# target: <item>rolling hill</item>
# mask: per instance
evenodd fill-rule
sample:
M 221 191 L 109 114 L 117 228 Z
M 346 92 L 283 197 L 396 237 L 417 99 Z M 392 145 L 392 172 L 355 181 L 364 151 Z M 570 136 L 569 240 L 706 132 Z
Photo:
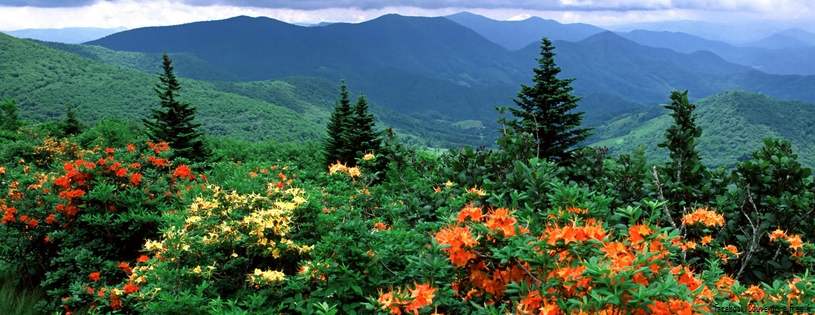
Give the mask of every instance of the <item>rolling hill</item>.
M 115 117 L 136 122 L 147 116 L 148 108 L 158 103 L 152 88 L 157 80 L 156 75 L 107 64 L 41 45 L 35 42 L 0 34 L 0 88 L 0 100 L 16 99 L 22 118 L 38 122 L 61 120 L 67 104 L 72 104 L 81 120 L 92 124 L 102 119 Z M 272 81 L 231 83 L 183 79 L 181 97 L 198 108 L 197 119 L 209 135 L 251 140 L 275 139 L 281 141 L 318 140 L 325 136 L 324 125 L 333 108 L 340 86 L 321 78 L 295 77 Z M 374 103 L 371 111 L 379 117 L 379 128 L 391 127 L 412 143 L 424 146 L 453 147 L 460 143 L 474 145 L 483 142 L 478 134 L 448 124 L 423 121 L 390 111 Z M 144 66 L 158 56 L 105 51 L 102 47 L 80 46 L 98 52 L 102 51 L 111 60 L 125 60 Z M 57 45 L 65 48 L 73 45 Z M 177 67 L 181 69 L 184 64 L 180 63 Z M 191 56 L 189 62 L 196 62 Z
M 709 166 L 734 165 L 738 161 L 748 159 L 751 153 L 763 146 L 763 137 L 777 137 L 790 140 L 796 153 L 799 154 L 799 161 L 809 167 L 815 166 L 815 118 L 811 114 L 815 109 L 815 105 L 799 101 L 781 101 L 762 94 L 742 91 L 728 91 L 696 101 L 697 125 L 702 126 L 703 132 L 698 148 L 705 164 Z M 595 142 L 590 145 L 609 147 L 614 154 L 629 153 L 639 147 L 643 147 L 650 158 L 663 161 L 668 159 L 667 149 L 657 148 L 657 144 L 664 141 L 664 132 L 674 121 L 664 110 L 661 115 L 642 121 L 643 114 L 628 116 L 613 121 L 597 129 L 598 134 L 611 135 L 628 127 L 628 132 Z

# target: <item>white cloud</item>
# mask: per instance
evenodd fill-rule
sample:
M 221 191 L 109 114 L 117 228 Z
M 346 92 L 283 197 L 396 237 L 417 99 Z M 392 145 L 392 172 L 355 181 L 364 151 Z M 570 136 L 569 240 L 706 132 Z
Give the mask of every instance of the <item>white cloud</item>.
M 721 21 L 740 19 L 776 19 L 815 18 L 814 4 L 807 0 L 520 0 L 514 1 L 478 0 L 468 1 L 462 6 L 463 0 L 443 0 L 436 3 L 458 4 L 457 6 L 428 8 L 428 0 L 407 0 L 391 1 L 395 6 L 366 10 L 351 8 L 327 8 L 312 10 L 302 10 L 287 8 L 267 8 L 227 5 L 189 5 L 182 2 L 195 0 L 122 0 L 100 1 L 91 5 L 59 8 L 51 7 L 3 6 L 3 2 L 10 5 L 10 0 L 0 0 L 0 30 L 12 30 L 28 28 L 97 27 L 109 28 L 122 26 L 130 28 L 179 24 L 197 21 L 223 19 L 239 15 L 265 16 L 291 23 L 344 22 L 361 22 L 389 13 L 424 16 L 442 16 L 466 10 L 493 18 L 505 20 L 533 16 L 556 20 L 567 23 L 581 22 L 602 25 L 685 19 L 694 20 Z M 541 3 L 556 9 L 548 10 L 523 9 L 534 3 Z M 246 0 L 205 0 L 210 2 L 227 3 Z M 356 3 L 357 0 L 345 0 L 344 3 Z M 401 5 L 407 3 L 417 6 Z

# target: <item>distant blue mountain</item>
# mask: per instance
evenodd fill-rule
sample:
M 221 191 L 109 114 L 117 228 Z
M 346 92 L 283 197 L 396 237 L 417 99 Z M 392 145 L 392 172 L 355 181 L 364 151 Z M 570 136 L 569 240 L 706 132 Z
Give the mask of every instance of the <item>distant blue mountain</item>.
M 519 21 L 500 21 L 467 12 L 462 12 L 445 17 L 455 22 L 473 30 L 488 39 L 511 50 L 518 50 L 532 43 L 538 43 L 544 35 L 551 40 L 578 41 L 606 30 L 589 24 L 562 24 L 556 21 L 533 17 Z
M 47 29 L 27 29 L 11 31 L 3 31 L 3 33 L 20 38 L 34 39 L 43 41 L 76 44 L 98 39 L 128 29 L 123 27 L 115 28 L 85 28 L 77 27 L 75 28 Z
M 267 18 L 234 17 L 230 19 L 161 27 L 142 28 L 119 33 L 88 43 L 115 50 L 151 53 L 186 53 L 242 81 L 267 80 L 297 75 L 320 76 L 336 82 L 343 78 L 377 102 L 398 111 L 451 120 L 476 119 L 485 122 L 495 122 L 495 106 L 509 106 L 521 83 L 529 84 L 540 53 L 540 37 L 518 50 L 510 50 L 490 40 L 473 30 L 446 18 L 411 17 L 386 15 L 370 21 L 359 23 L 337 23 L 321 27 L 302 27 Z M 815 101 L 815 76 L 783 76 L 767 74 L 727 60 L 706 49 L 680 52 L 667 48 L 648 47 L 608 31 L 601 31 L 576 42 L 561 40 L 554 41 L 557 65 L 563 69 L 562 78 L 578 78 L 573 84 L 576 94 L 586 95 L 587 109 L 604 109 L 609 113 L 622 109 L 637 109 L 637 104 L 654 105 L 664 102 L 671 91 L 689 89 L 700 98 L 733 89 L 761 92 L 778 98 Z M 732 46 L 678 34 L 687 39 L 694 39 L 700 47 Z M 602 117 L 602 111 L 592 114 Z
M 787 74 L 810 75 L 815 74 L 815 48 L 805 45 L 806 33 L 791 31 L 786 33 L 801 37 L 803 40 L 795 39 L 789 35 L 777 34 L 789 38 L 797 43 L 795 48 L 786 48 L 772 49 L 768 48 L 735 46 L 724 42 L 705 39 L 700 37 L 680 32 L 636 30 L 626 33 L 617 33 L 621 36 L 643 45 L 655 47 L 668 48 L 678 52 L 689 53 L 700 51 L 706 51 L 713 52 L 729 62 L 747 66 L 772 74 Z M 771 46 L 771 40 L 766 40 L 763 44 Z M 782 45 L 776 42 L 776 46 Z

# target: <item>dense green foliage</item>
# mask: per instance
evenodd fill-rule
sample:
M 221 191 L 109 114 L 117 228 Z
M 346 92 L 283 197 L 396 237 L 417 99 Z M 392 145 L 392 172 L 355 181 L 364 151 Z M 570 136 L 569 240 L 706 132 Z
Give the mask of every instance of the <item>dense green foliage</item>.
M 815 108 L 812 104 L 796 101 L 780 101 L 761 94 L 738 91 L 731 91 L 703 99 L 695 102 L 697 115 L 696 124 L 705 130 L 698 141 L 697 148 L 704 164 L 712 168 L 723 166 L 735 167 L 736 163 L 750 158 L 750 153 L 760 149 L 764 143 L 763 139 L 768 137 L 789 139 L 795 151 L 800 153 L 800 162 L 807 167 L 815 167 L 815 146 L 815 135 L 812 128 L 814 120 L 810 114 Z M 590 146 L 606 146 L 615 154 L 628 153 L 642 147 L 650 158 L 656 161 L 667 161 L 669 151 L 657 147 L 658 143 L 662 142 L 661 131 L 667 129 L 672 121 L 671 117 L 660 114 L 665 110 L 651 114 L 623 115 L 601 126 L 596 127 L 597 135 L 589 141 Z M 598 137 L 608 137 L 601 141 Z
M 569 93 L 574 89 L 569 85 L 576 79 L 561 79 L 556 76 L 562 71 L 554 62 L 554 47 L 549 39 L 544 37 L 541 42 L 541 57 L 537 58 L 539 66 L 533 69 L 534 74 L 533 78 L 534 86 L 521 85 L 521 90 L 514 101 L 519 109 L 513 108 L 508 109 L 516 118 L 510 122 L 511 127 L 518 133 L 528 133 L 532 135 L 535 155 L 540 158 L 562 162 L 568 160 L 571 155 L 570 151 L 590 136 L 590 129 L 580 128 L 583 112 L 574 112 L 578 105 L 579 98 Z
M 151 108 L 151 120 L 142 120 L 147 129 L 147 135 L 154 143 L 165 142 L 173 149 L 174 158 L 183 158 L 189 161 L 204 161 L 210 156 L 209 152 L 204 148 L 203 139 L 204 134 L 197 130 L 202 124 L 194 122 L 196 109 L 188 103 L 177 100 L 181 86 L 173 72 L 172 60 L 164 53 L 162 63 L 163 73 L 159 73 L 159 82 L 154 89 L 160 99 L 160 109 Z

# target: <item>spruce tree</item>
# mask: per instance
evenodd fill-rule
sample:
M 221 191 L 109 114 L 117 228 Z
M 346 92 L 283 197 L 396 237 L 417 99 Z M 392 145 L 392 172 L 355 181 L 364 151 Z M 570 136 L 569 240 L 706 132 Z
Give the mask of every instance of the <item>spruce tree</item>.
M 62 131 L 65 136 L 77 135 L 83 132 L 85 125 L 80 121 L 76 118 L 76 114 L 71 104 L 67 104 L 66 117 L 60 124 Z
M 356 103 L 353 108 L 353 115 L 351 119 L 351 128 L 352 132 L 349 133 L 350 145 L 354 154 L 353 159 L 349 161 L 349 164 L 355 165 L 355 159 L 378 149 L 381 144 L 380 134 L 374 131 L 375 122 L 374 115 L 368 112 L 369 106 L 366 99 L 363 94 L 360 94 Z
M 355 152 L 351 146 L 349 133 L 350 133 L 353 116 L 353 112 L 348 95 L 347 87 L 344 81 L 342 81 L 340 94 L 342 98 L 336 102 L 334 111 L 331 116 L 327 126 L 328 137 L 325 141 L 326 159 L 326 165 L 330 165 L 339 161 L 342 163 L 349 163 L 349 160 L 353 160 Z
M 151 109 L 152 120 L 143 120 L 146 127 L 148 137 L 155 142 L 167 142 L 174 152 L 174 158 L 181 157 L 193 161 L 203 161 L 210 155 L 204 150 L 203 139 L 203 133 L 196 130 L 202 125 L 194 123 L 196 108 L 185 102 L 177 101 L 178 91 L 182 88 L 173 72 L 172 61 L 165 52 L 162 65 L 163 73 L 159 73 L 159 81 L 154 89 L 161 101 L 161 109 Z
M 5 131 L 15 131 L 24 125 L 24 124 L 20 119 L 19 115 L 17 111 L 18 109 L 15 100 L 11 99 L 4 102 L 0 103 L 0 130 Z
M 570 159 L 570 150 L 590 136 L 590 128 L 578 128 L 581 124 L 583 112 L 574 112 L 581 98 L 570 94 L 573 89 L 570 85 L 575 79 L 560 79 L 556 76 L 562 71 L 554 62 L 554 47 L 549 39 L 544 36 L 541 47 L 541 57 L 537 58 L 539 66 L 534 69 L 533 86 L 521 85 L 521 90 L 513 100 L 520 109 L 510 108 L 511 113 L 517 118 L 510 122 L 518 132 L 526 132 L 532 135 L 534 142 L 533 152 L 540 158 L 563 162 Z

